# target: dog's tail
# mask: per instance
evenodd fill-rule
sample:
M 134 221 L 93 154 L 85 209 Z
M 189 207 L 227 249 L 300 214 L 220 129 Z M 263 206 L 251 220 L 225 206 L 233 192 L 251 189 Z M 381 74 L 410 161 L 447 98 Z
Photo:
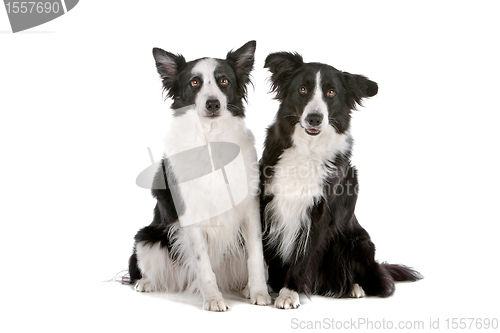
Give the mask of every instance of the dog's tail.
M 423 279 L 423 276 L 417 271 L 412 268 L 406 266 L 383 263 L 382 265 L 385 270 L 389 273 L 393 280 L 398 282 L 407 281 L 411 282 L 416 281 Z

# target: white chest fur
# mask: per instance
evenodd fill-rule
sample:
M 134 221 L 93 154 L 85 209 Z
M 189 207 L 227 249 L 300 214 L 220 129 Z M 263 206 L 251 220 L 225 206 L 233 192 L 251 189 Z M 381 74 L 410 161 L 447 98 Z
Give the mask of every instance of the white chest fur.
M 192 180 L 183 182 L 183 179 L 192 179 L 190 166 L 195 165 L 202 160 L 195 155 L 190 156 L 188 160 L 184 159 L 182 165 L 174 164 L 180 159 L 170 158 L 170 170 L 179 182 L 176 186 L 169 185 L 171 189 L 176 191 L 182 199 L 185 209 L 179 216 L 180 226 L 186 226 L 201 227 L 208 241 L 210 257 L 214 260 L 217 256 L 238 243 L 235 239 L 240 231 L 242 220 L 248 212 L 247 202 L 249 197 L 256 198 L 258 186 L 258 170 L 253 135 L 246 127 L 243 119 L 226 114 L 216 119 L 210 119 L 199 116 L 195 110 L 190 110 L 174 118 L 165 141 L 165 157 L 172 157 L 196 148 L 210 146 L 212 142 L 235 143 L 240 148 L 240 153 L 235 161 L 224 167 L 224 172 L 217 168 L 212 157 L 214 151 L 209 150 L 211 162 L 208 167 L 209 176 L 205 176 Z
M 266 206 L 266 224 L 269 231 L 269 241 L 275 245 L 278 252 L 284 261 L 293 260 L 292 255 L 296 246 L 299 253 L 304 250 L 307 244 L 308 234 L 311 222 L 308 211 L 324 194 L 325 180 L 335 169 L 331 162 L 337 154 L 345 152 L 349 147 L 348 135 L 336 133 L 333 127 L 329 126 L 318 136 L 313 137 L 307 134 L 301 126 L 297 124 L 292 135 L 293 145 L 283 152 L 277 164 L 274 168 L 274 174 L 272 180 L 265 188 L 266 194 L 274 196 L 272 201 Z
M 231 142 L 239 145 L 242 151 L 246 153 L 255 153 L 255 159 L 256 155 L 254 145 L 254 138 L 252 134 L 246 127 L 242 118 L 232 116 L 226 113 L 217 119 L 212 120 L 199 116 L 196 110 L 192 109 L 179 116 L 173 118 L 170 128 L 165 140 L 165 156 L 171 156 L 177 153 L 201 146 L 206 145 L 210 142 Z

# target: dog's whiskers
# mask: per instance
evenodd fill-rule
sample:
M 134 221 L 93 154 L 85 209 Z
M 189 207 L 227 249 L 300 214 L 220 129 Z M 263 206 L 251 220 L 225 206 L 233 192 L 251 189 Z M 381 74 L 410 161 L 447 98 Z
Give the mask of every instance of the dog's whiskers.
M 336 120 L 332 118 L 329 117 L 328 119 L 330 120 L 330 124 L 332 125 L 337 132 L 340 132 L 338 128 L 335 124 L 335 122 Z

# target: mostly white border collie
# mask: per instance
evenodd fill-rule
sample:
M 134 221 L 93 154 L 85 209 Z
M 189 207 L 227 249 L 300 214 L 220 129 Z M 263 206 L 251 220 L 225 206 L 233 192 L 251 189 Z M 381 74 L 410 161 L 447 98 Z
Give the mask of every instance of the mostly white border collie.
M 182 291 L 200 292 L 204 301 L 204 308 L 213 311 L 225 311 L 229 309 L 221 291 L 242 292 L 253 304 L 266 305 L 271 303 L 266 283 L 262 244 L 258 188 L 258 167 L 253 135 L 244 125 L 244 107 L 251 71 L 253 67 L 256 42 L 251 41 L 235 51 L 230 51 L 225 59 L 204 58 L 187 62 L 182 55 L 175 55 L 158 48 L 152 49 L 157 69 L 168 97 L 173 98 L 172 107 L 174 114 L 167 136 L 164 157 L 154 179 L 152 194 L 157 199 L 153 222 L 136 233 L 134 250 L 129 262 L 130 279 L 137 291 L 146 292 L 162 290 L 174 292 Z M 243 163 L 232 165 L 233 170 L 224 170 L 223 166 L 214 165 L 214 143 L 231 143 L 241 154 Z M 243 173 L 243 178 L 231 180 L 248 190 L 248 195 L 230 209 L 219 215 L 217 202 L 228 198 L 228 176 Z M 210 159 L 208 173 L 214 176 L 192 183 L 192 174 L 201 171 L 197 167 Z M 171 158 L 183 155 L 181 159 Z M 187 155 L 179 154 L 189 151 Z
M 260 165 L 261 189 L 261 204 L 265 257 L 269 267 L 269 285 L 280 294 L 275 301 L 275 306 L 283 309 L 296 308 L 300 305 L 298 292 L 336 297 L 391 296 L 395 290 L 394 281 L 414 281 L 421 278 L 418 272 L 403 266 L 377 263 L 374 258 L 375 248 L 368 234 L 359 224 L 354 213 L 357 196 L 357 170 L 349 163 L 353 141 L 349 132 L 351 112 L 362 99 L 376 95 L 378 88 L 377 84 L 363 76 L 350 74 L 321 63 L 304 63 L 302 57 L 295 53 L 281 52 L 269 54 L 264 65 L 271 71 L 272 90 L 281 103 L 275 121 L 268 129 L 264 150 Z

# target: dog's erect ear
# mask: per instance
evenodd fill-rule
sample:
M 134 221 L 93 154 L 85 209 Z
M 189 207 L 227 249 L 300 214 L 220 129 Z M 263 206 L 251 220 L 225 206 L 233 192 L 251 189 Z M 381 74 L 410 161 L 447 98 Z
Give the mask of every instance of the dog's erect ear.
M 176 79 L 178 74 L 181 69 L 186 63 L 185 58 L 181 55 L 176 55 L 158 48 L 153 48 L 153 55 L 155 59 L 156 63 L 157 70 L 159 74 L 162 79 L 164 88 L 167 93 L 167 97 L 172 97 L 175 93 L 176 84 L 177 80 Z
M 184 57 L 181 55 L 176 55 L 158 48 L 153 48 L 153 55 L 155 59 L 158 72 L 162 79 L 168 77 L 172 77 L 177 75 L 181 67 L 186 63 Z
M 252 71 L 254 63 L 254 58 L 256 47 L 256 41 L 250 41 L 238 49 L 234 51 L 229 51 L 227 54 L 226 59 L 233 68 L 238 78 L 238 89 L 239 95 L 246 99 L 247 85 L 250 81 L 250 72 Z
M 361 106 L 361 100 L 364 98 L 371 97 L 376 95 L 378 91 L 378 86 L 376 82 L 370 80 L 364 76 L 360 75 L 352 74 L 345 72 L 343 72 L 344 80 L 346 91 L 346 95 L 349 99 L 348 102 L 352 110 L 355 106 L 355 102 L 356 103 Z
M 302 56 L 297 53 L 283 52 L 279 52 L 277 53 L 273 53 L 267 56 L 264 67 L 269 69 L 272 74 L 271 78 L 272 86 L 271 91 L 277 94 L 276 99 L 282 100 L 284 96 L 285 88 L 290 81 L 290 79 L 296 70 L 303 66 L 304 62 Z
M 234 51 L 230 51 L 227 53 L 226 60 L 232 65 L 235 70 L 237 75 L 241 78 L 246 77 L 247 81 L 245 84 L 248 84 L 249 75 L 253 68 L 254 62 L 254 56 L 256 48 L 256 41 L 250 41 L 238 49 Z

